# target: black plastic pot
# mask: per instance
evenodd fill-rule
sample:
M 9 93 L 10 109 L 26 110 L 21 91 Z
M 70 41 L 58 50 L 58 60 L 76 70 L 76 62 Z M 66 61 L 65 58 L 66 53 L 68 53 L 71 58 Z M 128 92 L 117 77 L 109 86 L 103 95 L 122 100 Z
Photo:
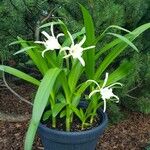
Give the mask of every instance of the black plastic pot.
M 103 133 L 105 128 L 106 128 L 108 121 L 107 114 L 102 112 L 101 110 L 98 110 L 98 114 L 101 119 L 101 122 L 99 126 L 94 128 L 90 130 L 78 132 L 68 132 L 60 131 L 48 128 L 44 124 L 40 124 L 38 129 L 38 133 L 42 141 L 43 147 L 44 145 L 44 150 L 95 150 L 96 145 L 99 138 Z M 80 103 L 80 107 L 86 107 L 86 104 L 82 103 L 81 105 Z

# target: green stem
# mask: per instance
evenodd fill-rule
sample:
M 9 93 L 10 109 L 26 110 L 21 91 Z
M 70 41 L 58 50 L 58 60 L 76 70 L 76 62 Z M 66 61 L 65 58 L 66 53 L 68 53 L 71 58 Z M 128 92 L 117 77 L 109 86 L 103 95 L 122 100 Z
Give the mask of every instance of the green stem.
M 55 128 L 56 128 L 56 117 L 52 117 L 52 127 Z
M 82 122 L 81 130 L 84 130 L 84 122 Z
M 90 119 L 90 124 L 92 124 L 94 119 L 95 115 L 92 115 Z M 96 114 L 96 110 L 93 110 L 93 114 Z
M 93 118 L 94 120 L 93 114 L 90 119 L 90 124 L 94 123 L 93 122 Z
M 70 121 L 71 117 L 70 119 L 70 113 L 69 106 L 67 106 L 66 111 L 66 131 L 70 131 Z
M 70 118 L 66 117 L 66 131 L 70 131 Z

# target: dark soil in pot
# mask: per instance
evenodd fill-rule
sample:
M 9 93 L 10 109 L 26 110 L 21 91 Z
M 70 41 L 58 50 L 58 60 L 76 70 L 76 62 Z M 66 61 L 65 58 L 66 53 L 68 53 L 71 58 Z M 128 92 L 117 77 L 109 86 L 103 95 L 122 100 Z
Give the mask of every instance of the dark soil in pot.
M 53 129 L 51 120 L 50 118 L 48 122 L 43 122 L 41 123 L 46 125 L 46 127 L 56 130 L 62 131 L 66 131 L 66 127 L 64 123 L 65 122 L 65 118 L 61 118 L 57 117 L 56 119 L 57 121 L 56 128 L 54 128 Z M 81 130 L 81 121 L 75 116 L 74 115 L 73 120 L 74 120 L 72 124 L 71 125 L 71 130 L 69 131 L 74 132 L 80 132 Z M 82 131 L 91 130 L 91 129 L 99 126 L 101 122 L 101 120 L 98 115 L 96 116 L 95 116 L 92 124 L 90 125 L 92 126 L 87 126 L 86 128 L 82 129 Z M 87 121 L 90 122 L 90 121 L 91 120 Z
M 41 120 L 41 123 L 45 125 L 46 125 L 46 127 L 56 130 L 62 131 L 66 131 L 66 127 L 64 121 L 65 123 L 65 118 L 60 118 L 58 114 L 58 117 L 56 119 L 57 121 L 56 128 L 53 128 L 52 125 L 52 121 L 50 116 L 49 119 L 46 121 Z M 77 116 L 75 115 L 74 115 L 72 124 L 71 125 L 71 130 L 69 131 L 74 132 L 80 132 L 81 130 L 81 122 Z M 96 115 L 94 118 L 93 123 L 89 126 L 88 126 L 84 129 L 81 131 L 91 130 L 91 129 L 96 127 L 100 125 L 102 120 L 101 119 L 99 116 L 100 115 Z M 80 102 L 79 107 L 87 107 L 87 103 L 85 101 L 81 101 L 81 104 Z M 50 107 L 48 106 L 45 110 L 45 111 L 49 110 Z M 90 122 L 90 118 L 89 120 L 86 122 Z M 83 109 L 84 111 L 84 108 Z

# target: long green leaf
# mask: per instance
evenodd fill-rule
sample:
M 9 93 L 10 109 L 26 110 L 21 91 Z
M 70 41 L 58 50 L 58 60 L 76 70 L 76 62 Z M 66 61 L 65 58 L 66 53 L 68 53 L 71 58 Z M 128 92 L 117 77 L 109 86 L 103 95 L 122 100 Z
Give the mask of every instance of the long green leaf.
M 110 26 L 105 30 L 111 29 L 109 28 L 114 28 L 118 29 L 122 31 L 124 31 L 128 33 L 132 34 L 132 32 L 122 27 L 116 25 L 112 25 Z
M 70 101 L 70 96 L 72 93 L 71 94 L 70 90 L 66 76 L 65 72 L 63 71 L 62 71 L 60 76 L 59 79 L 59 80 L 61 83 L 66 97 L 66 101 L 69 105 Z
M 47 104 L 49 97 L 50 94 L 53 88 L 54 83 L 61 71 L 60 69 L 56 68 L 48 70 L 43 79 L 38 89 L 34 102 L 33 110 L 32 114 L 32 118 L 28 129 L 25 141 L 25 145 L 24 149 L 27 150 L 31 150 L 32 148 L 32 146 L 36 132 L 37 129 L 41 118 L 44 110 Z
M 83 66 L 82 68 L 81 64 L 77 62 L 72 69 L 69 74 L 68 81 L 69 86 L 71 91 L 74 92 L 76 85 L 82 72 Z
M 15 55 L 25 52 L 34 48 L 36 48 L 36 46 L 28 46 L 30 47 L 26 47 L 14 53 L 14 55 Z
M 75 93 L 74 94 L 72 98 L 72 104 L 73 106 L 77 106 L 79 104 L 81 96 L 85 91 L 91 84 L 90 82 L 85 82 L 79 85 L 80 87 L 77 88 Z
M 104 30 L 104 32 L 97 37 L 93 43 L 93 44 L 97 44 L 97 42 L 99 42 L 104 36 L 107 31 L 112 28 L 118 29 L 126 32 L 132 34 L 132 32 L 119 26 L 115 25 L 112 25 L 110 26 Z
M 83 120 L 82 115 L 78 109 L 74 106 L 73 105 L 69 107 L 72 109 L 72 110 L 77 116 L 81 121 Z
M 85 31 L 85 27 L 84 27 L 81 29 L 82 30 L 76 33 L 72 34 L 72 36 L 74 40 L 78 37 L 86 33 Z M 70 37 L 68 37 L 63 44 L 63 46 L 67 46 L 71 44 Z
M 107 44 L 99 50 L 95 56 L 95 60 L 98 60 L 102 54 L 109 50 L 118 44 L 122 42 L 121 40 L 117 38 L 118 39 L 116 39 L 111 42 Z
M 21 41 L 16 40 L 18 41 L 15 41 L 9 44 L 9 46 L 14 45 L 16 45 L 21 43 L 25 43 L 28 42 L 23 40 L 23 41 L 20 40 Z
M 65 103 L 58 103 L 54 105 L 52 112 L 53 117 L 56 117 L 61 110 L 68 104 Z
M 126 43 L 130 46 L 135 50 L 138 52 L 139 52 L 136 46 L 129 40 L 124 36 L 118 34 L 112 33 L 108 33 L 106 34 L 112 35 L 118 38 Z
M 148 24 L 145 24 L 137 28 L 133 31 L 132 30 L 131 34 L 127 34 L 125 37 L 131 41 L 131 42 L 143 32 L 149 28 L 150 28 L 150 23 L 146 23 Z M 107 44 L 102 48 L 99 50 L 95 57 L 95 60 L 99 59 L 99 58 L 102 54 L 108 50 L 109 50 L 117 45 L 117 44 L 122 43 L 122 40 L 121 40 L 117 38 L 118 39 L 116 39 L 111 42 Z
M 50 110 L 49 110 L 45 112 L 42 119 L 44 120 L 42 121 L 45 121 L 52 115 L 52 111 Z
M 48 70 L 49 69 L 47 64 L 45 60 L 42 56 L 38 49 L 34 49 L 36 48 L 32 49 L 31 49 L 25 52 L 30 56 L 30 57 L 33 61 L 34 63 L 42 74 L 44 75 Z M 28 43 L 23 43 L 25 42 L 21 43 L 21 46 L 24 48 L 29 47 Z M 18 38 L 19 42 L 20 40 L 23 41 L 23 39 L 19 37 Z
M 120 43 L 113 47 L 111 51 L 106 57 L 103 62 L 102 62 L 98 68 L 94 77 L 96 79 L 98 79 L 105 70 L 112 62 L 121 52 L 123 52 L 128 45 L 127 43 L 123 42 Z M 128 35 L 129 40 L 132 41 L 142 33 L 146 30 L 150 28 L 150 23 L 146 23 L 148 24 L 145 24 L 139 27 L 132 32 L 132 34 Z
M 40 83 L 41 82 L 31 76 L 23 72 L 8 66 L 2 65 L 0 65 L 0 70 L 6 72 L 19 78 L 29 82 L 31 83 L 39 86 Z
M 133 64 L 130 62 L 126 61 L 122 63 L 115 71 L 110 74 L 108 80 L 107 85 L 111 84 L 120 80 L 125 77 L 125 76 L 129 74 L 133 67 Z
M 84 22 L 85 29 L 86 31 L 86 46 L 90 46 L 92 45 L 92 41 L 96 40 L 95 39 L 95 31 L 93 21 L 91 16 L 86 8 L 84 8 L 81 4 L 80 6 L 82 11 Z M 86 66 L 85 66 L 87 77 L 92 79 L 94 75 L 95 69 L 95 48 L 92 49 L 88 50 L 87 50 L 85 55 L 86 61 Z

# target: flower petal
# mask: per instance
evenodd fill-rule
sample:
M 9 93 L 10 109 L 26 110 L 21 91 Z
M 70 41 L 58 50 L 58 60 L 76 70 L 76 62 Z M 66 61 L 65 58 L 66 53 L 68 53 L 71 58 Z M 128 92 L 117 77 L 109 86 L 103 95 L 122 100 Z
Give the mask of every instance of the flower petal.
M 64 36 L 64 34 L 63 33 L 59 33 L 61 34 L 58 34 L 56 38 L 57 38 L 57 41 L 59 37 Z
M 79 46 L 82 46 L 86 40 L 86 36 L 84 35 L 83 39 L 80 41 Z
M 74 45 L 74 41 L 72 36 L 70 32 L 68 30 L 67 32 L 71 40 L 72 44 L 73 45 Z
M 98 83 L 94 80 L 88 80 L 85 82 L 92 82 L 96 84 L 99 89 L 100 91 L 101 89 Z
M 50 39 L 52 37 L 45 31 L 40 32 L 48 39 Z
M 109 88 L 115 85 L 119 85 L 122 86 L 124 85 L 118 82 L 117 82 L 112 84 L 106 87 L 108 87 Z
M 45 42 L 41 41 L 36 41 L 33 43 L 41 44 L 45 44 Z
M 108 73 L 106 73 L 103 85 L 102 86 L 103 89 L 106 85 L 108 78 Z
M 53 37 L 55 37 L 54 33 L 53 24 L 52 22 L 51 27 L 51 33 Z
M 92 95 L 99 92 L 99 90 L 94 90 L 89 94 L 89 98 L 91 98 Z
M 65 56 L 62 58 L 67 58 L 71 56 L 71 54 L 69 54 Z
M 113 94 L 113 96 L 111 96 L 116 98 L 116 101 L 114 102 L 119 103 L 119 97 Z
M 42 51 L 42 57 L 44 57 L 45 52 L 49 51 L 51 49 L 44 49 L 46 50 Z
M 83 67 L 84 65 L 85 67 L 85 62 L 83 58 L 82 57 L 78 57 L 79 60 Z
M 83 50 L 86 50 L 91 49 L 96 47 L 94 46 L 88 46 L 90 47 L 83 48 Z

